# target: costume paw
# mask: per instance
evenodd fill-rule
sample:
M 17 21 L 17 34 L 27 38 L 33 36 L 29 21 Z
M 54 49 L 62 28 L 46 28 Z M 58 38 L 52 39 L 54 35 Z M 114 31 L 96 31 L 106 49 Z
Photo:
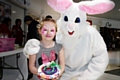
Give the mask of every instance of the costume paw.
M 23 48 L 23 52 L 28 59 L 29 57 L 29 55 L 36 54 L 39 52 L 40 48 L 39 44 L 40 46 L 40 41 L 36 39 L 30 39 L 30 41 L 29 39 L 25 45 L 24 50 Z

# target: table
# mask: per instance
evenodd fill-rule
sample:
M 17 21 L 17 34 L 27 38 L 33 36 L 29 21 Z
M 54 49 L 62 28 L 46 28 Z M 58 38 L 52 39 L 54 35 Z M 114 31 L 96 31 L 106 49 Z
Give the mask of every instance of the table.
M 19 48 L 11 51 L 4 52 L 0 52 L 0 57 L 2 57 L 12 55 L 23 52 L 23 48 Z
M 20 58 L 20 54 L 23 52 L 23 48 L 19 48 L 11 51 L 4 52 L 0 52 L 0 54 L 2 65 L 0 67 L 1 67 L 1 71 L 2 75 L 1 73 L 0 78 L 1 80 L 3 76 L 3 69 L 13 69 L 17 70 L 15 69 L 19 70 L 20 73 L 22 77 L 22 80 L 24 80 L 24 77 L 18 65 L 18 59 Z M 6 56 L 10 56 L 11 55 L 16 55 L 16 67 L 12 67 L 14 66 L 8 64 L 5 62 L 5 58 Z M 5 66 L 6 65 L 8 66 Z

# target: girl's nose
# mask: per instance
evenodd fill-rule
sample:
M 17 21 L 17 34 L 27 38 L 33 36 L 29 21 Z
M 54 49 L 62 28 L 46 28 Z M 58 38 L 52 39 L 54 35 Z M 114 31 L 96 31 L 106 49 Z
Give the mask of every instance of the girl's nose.
M 47 34 L 50 34 L 50 31 L 47 31 Z

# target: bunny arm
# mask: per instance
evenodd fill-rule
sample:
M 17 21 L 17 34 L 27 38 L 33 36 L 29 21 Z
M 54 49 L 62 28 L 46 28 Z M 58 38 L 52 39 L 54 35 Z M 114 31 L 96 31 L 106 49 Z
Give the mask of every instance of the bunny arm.
M 40 48 L 39 44 L 40 46 L 40 41 L 36 39 L 31 39 L 29 40 L 28 40 L 23 49 L 23 52 L 26 57 L 29 58 L 29 55 L 36 54 L 39 52 Z
M 95 80 L 101 76 L 104 72 L 105 71 L 108 64 L 109 60 L 107 49 L 102 37 L 100 35 L 97 31 L 94 31 L 95 33 L 91 35 L 94 36 L 93 43 L 93 56 L 92 54 L 93 59 L 92 57 L 90 61 L 88 64 L 88 68 L 82 73 L 81 77 L 78 78 L 78 80 Z

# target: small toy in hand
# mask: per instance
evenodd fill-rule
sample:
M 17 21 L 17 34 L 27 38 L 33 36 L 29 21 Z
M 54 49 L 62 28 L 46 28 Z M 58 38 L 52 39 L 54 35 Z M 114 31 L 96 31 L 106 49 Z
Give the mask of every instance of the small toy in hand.
M 43 64 L 38 68 L 38 72 L 42 78 L 48 79 L 52 79 L 57 78 L 60 74 L 60 66 L 53 61 L 51 62 L 50 62 Z

